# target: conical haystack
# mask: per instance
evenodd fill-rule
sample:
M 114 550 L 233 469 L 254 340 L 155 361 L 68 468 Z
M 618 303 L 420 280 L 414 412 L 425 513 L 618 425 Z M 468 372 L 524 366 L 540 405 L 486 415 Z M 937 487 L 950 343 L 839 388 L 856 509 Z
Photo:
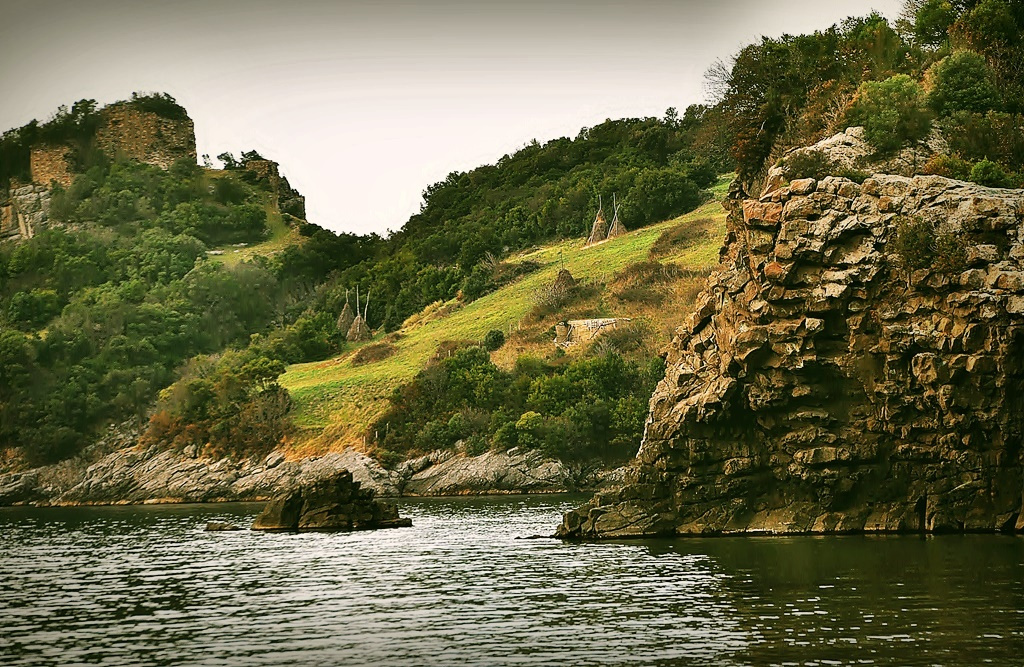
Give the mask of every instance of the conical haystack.
M 577 281 L 567 269 L 562 268 L 558 273 L 551 290 L 561 293 L 564 292 L 576 286 Z
M 356 315 L 347 333 L 346 339 L 350 342 L 360 342 L 367 341 L 372 339 L 372 334 L 366 320 L 368 312 L 368 307 L 369 293 L 367 293 L 367 300 L 364 313 L 360 313 L 359 293 L 358 284 L 356 290 L 357 298 Z
M 355 316 L 349 303 L 347 301 L 342 311 L 337 320 L 337 329 L 343 337 L 347 335 L 355 319 Z
M 585 245 L 590 245 L 605 240 L 608 234 L 608 224 L 601 209 L 599 209 L 592 227 L 591 233 Z
M 619 207 L 616 200 L 614 207 L 614 211 L 613 220 L 608 230 L 607 235 L 609 239 L 624 235 L 628 231 L 619 219 L 618 210 Z
M 360 315 L 355 317 L 347 334 L 347 341 L 352 342 L 360 342 L 367 341 L 372 339 L 372 334 L 364 318 Z

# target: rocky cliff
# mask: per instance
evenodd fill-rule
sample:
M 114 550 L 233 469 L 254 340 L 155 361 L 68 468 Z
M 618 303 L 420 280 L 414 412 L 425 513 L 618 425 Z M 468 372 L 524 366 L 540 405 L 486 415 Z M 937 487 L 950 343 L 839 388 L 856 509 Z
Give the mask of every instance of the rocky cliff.
M 934 176 L 875 175 L 860 184 L 838 177 L 796 180 L 754 199 L 735 189 L 730 195 L 728 233 L 718 269 L 713 273 L 690 322 L 678 331 L 667 356 L 667 373 L 652 397 L 644 441 L 622 489 L 598 494 L 591 503 L 566 515 L 557 533 L 564 537 L 598 538 L 660 534 L 683 534 L 1005 530 L 1022 529 L 1022 432 L 1024 428 L 1024 191 L 992 189 Z M 956 259 L 913 271 L 898 250 L 900 232 L 912 223 L 948 241 Z

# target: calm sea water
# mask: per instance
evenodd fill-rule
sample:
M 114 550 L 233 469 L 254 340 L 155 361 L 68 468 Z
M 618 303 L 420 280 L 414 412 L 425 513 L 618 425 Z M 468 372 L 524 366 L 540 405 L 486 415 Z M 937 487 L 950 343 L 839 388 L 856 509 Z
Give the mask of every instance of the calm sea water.
M 418 665 L 431 666 L 572 665 L 890 665 L 1024 665 L 1024 539 L 1004 536 L 728 538 L 577 544 L 519 538 L 552 531 L 561 513 L 581 500 L 564 496 L 404 500 L 403 512 L 414 519 L 414 528 L 349 534 L 205 533 L 202 529 L 210 519 L 249 523 L 259 505 L 165 506 L 93 508 L 0 509 L 0 665 Z

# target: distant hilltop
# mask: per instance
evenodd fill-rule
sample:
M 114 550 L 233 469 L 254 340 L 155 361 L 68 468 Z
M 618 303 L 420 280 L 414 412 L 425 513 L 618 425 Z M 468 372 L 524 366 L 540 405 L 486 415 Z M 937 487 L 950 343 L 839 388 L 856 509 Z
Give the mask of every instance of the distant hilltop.
M 73 105 L 70 111 L 62 106 L 51 120 L 41 124 L 35 121 L 4 134 L 4 155 L 6 183 L 0 183 L 13 189 L 28 184 L 50 186 L 55 182 L 64 187 L 70 186 L 74 176 L 95 161 L 97 151 L 112 159 L 130 159 L 168 169 L 177 159 L 188 158 L 195 160 L 197 155 L 194 126 L 185 109 L 169 95 L 163 93 L 144 95 L 135 93 L 130 100 L 116 102 L 96 110 L 94 100 L 83 100 Z
M 135 161 L 168 170 L 179 159 L 195 163 L 197 158 L 194 124 L 187 112 L 173 97 L 165 93 L 142 94 L 134 93 L 131 98 L 98 108 L 95 100 L 82 100 L 69 107 L 62 107 L 46 122 L 33 121 L 21 127 L 5 132 L 0 140 L 0 238 L 30 238 L 49 222 L 49 204 L 54 188 L 70 189 L 76 176 L 110 161 Z M 257 180 L 267 181 L 275 201 L 285 211 L 302 220 L 305 216 L 304 198 L 293 190 L 279 171 L 277 163 L 253 153 L 233 167 L 253 171 Z

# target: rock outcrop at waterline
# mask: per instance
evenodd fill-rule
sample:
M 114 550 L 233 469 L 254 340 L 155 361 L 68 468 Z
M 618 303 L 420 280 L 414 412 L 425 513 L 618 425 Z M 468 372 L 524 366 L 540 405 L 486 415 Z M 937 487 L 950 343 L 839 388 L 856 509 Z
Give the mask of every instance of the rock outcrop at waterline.
M 660 534 L 1006 530 L 1022 529 L 1022 433 L 1024 425 L 1024 191 L 992 189 L 938 177 L 877 175 L 860 184 L 838 177 L 798 180 L 753 200 L 734 190 L 729 199 L 729 232 L 718 269 L 713 273 L 689 323 L 678 331 L 667 356 L 667 373 L 652 397 L 644 441 L 622 489 L 597 494 L 591 503 L 567 514 L 557 533 L 564 537 L 604 538 Z M 925 220 L 961 254 L 962 266 L 906 271 L 896 253 L 897 228 L 904 220 Z
M 329 477 L 310 485 L 294 489 L 270 501 L 253 523 L 252 530 L 277 531 L 346 531 L 404 527 L 412 526 L 410 518 L 400 518 L 396 506 L 375 500 L 372 489 L 363 489 L 358 481 L 354 481 L 351 472 L 343 470 Z

